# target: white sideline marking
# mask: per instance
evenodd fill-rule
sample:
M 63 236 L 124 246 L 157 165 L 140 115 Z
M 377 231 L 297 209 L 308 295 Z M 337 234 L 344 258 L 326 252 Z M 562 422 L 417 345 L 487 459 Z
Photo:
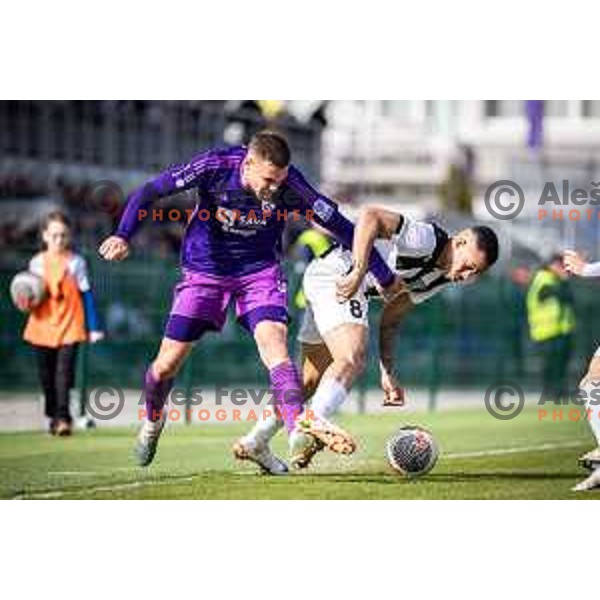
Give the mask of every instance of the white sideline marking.
M 533 452 L 577 447 L 588 444 L 585 442 L 582 441 L 578 442 L 549 443 L 532 446 L 526 446 L 502 448 L 468 452 L 442 454 L 440 458 L 451 459 L 472 458 L 489 456 L 513 454 Z
M 44 499 L 59 498 L 63 496 L 85 492 L 86 493 L 111 492 L 126 489 L 133 489 L 145 486 L 159 485 L 176 482 L 192 481 L 194 477 L 188 476 L 189 477 L 173 478 L 165 480 L 151 481 L 140 481 L 121 484 L 110 486 L 101 486 L 90 488 L 85 488 L 69 490 L 59 490 L 37 493 L 36 492 L 17 495 L 13 499 L 17 500 L 22 499 Z
M 47 474 L 51 476 L 91 476 L 106 475 L 114 473 L 116 471 L 133 471 L 136 467 L 119 467 L 113 469 L 102 471 L 49 471 Z
M 96 471 L 54 471 L 52 472 L 48 472 L 48 476 L 95 476 L 101 474 Z

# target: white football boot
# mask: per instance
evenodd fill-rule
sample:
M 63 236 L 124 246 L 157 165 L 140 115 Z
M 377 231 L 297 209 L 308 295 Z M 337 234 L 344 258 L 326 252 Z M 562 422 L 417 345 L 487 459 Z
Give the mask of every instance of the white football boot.
M 268 443 L 251 436 L 247 436 L 240 439 L 234 444 L 233 449 L 234 457 L 239 460 L 246 460 L 255 463 L 264 473 L 272 475 L 283 475 L 287 474 L 289 470 L 287 464 L 273 453 Z
M 151 464 L 156 453 L 159 439 L 165 424 L 164 416 L 159 420 L 154 422 L 149 420 L 145 420 L 139 432 L 135 449 L 137 459 L 139 466 L 147 466 Z
M 600 488 L 600 468 L 596 468 L 587 478 L 572 488 L 572 491 L 588 491 Z

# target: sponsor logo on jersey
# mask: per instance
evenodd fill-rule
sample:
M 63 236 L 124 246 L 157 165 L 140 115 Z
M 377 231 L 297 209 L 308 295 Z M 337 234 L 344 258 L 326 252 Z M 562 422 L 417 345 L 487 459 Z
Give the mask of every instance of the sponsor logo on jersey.
M 315 213 L 319 218 L 325 222 L 329 221 L 333 214 L 335 209 L 332 205 L 323 199 L 320 198 L 315 201 L 313 208 Z

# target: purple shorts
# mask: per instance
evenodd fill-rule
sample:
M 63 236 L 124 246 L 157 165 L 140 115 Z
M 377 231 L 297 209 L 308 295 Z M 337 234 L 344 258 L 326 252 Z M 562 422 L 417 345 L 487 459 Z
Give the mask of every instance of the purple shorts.
M 224 325 L 229 304 L 233 299 L 237 318 L 241 325 L 252 333 L 259 322 L 266 320 L 287 323 L 288 319 L 287 304 L 287 282 L 280 265 L 274 265 L 254 273 L 239 277 L 221 277 L 185 270 L 182 280 L 175 287 L 173 302 L 165 332 L 165 337 L 180 341 L 195 341 L 206 331 L 219 331 Z

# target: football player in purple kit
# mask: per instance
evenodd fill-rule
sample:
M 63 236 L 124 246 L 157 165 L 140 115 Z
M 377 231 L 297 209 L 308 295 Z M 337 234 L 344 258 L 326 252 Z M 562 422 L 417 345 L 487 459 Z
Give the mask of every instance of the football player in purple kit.
M 189 162 L 171 167 L 130 195 L 116 231 L 100 245 L 99 254 L 108 261 L 124 260 L 129 252 L 129 242 L 153 200 L 187 189 L 197 188 L 199 200 L 187 224 L 181 251 L 182 278 L 175 288 L 172 307 L 158 354 L 147 369 L 144 380 L 146 417 L 138 436 L 136 451 L 139 464 L 145 467 L 152 462 L 165 421 L 164 407 L 177 373 L 197 340 L 207 331 L 219 331 L 224 325 L 228 305 L 233 301 L 239 323 L 253 335 L 261 359 L 268 371 L 278 410 L 288 432 L 293 455 L 295 439 L 306 440 L 296 423 L 302 404 L 302 383 L 287 348 L 287 289 L 280 263 L 281 240 L 287 216 L 292 211 L 299 211 L 329 231 L 348 249 L 352 248 L 353 226 L 339 211 L 335 203 L 315 190 L 290 162 L 291 154 L 286 140 L 275 132 L 263 131 L 252 137 L 249 146 L 209 150 L 196 156 Z M 287 465 L 272 453 L 267 443 L 236 447 L 236 456 L 254 461 L 267 473 L 280 474 L 287 472 Z M 381 288 L 393 296 L 400 283 L 375 249 L 370 256 L 369 269 Z M 344 436 L 346 432 L 320 418 L 309 425 L 336 436 Z

